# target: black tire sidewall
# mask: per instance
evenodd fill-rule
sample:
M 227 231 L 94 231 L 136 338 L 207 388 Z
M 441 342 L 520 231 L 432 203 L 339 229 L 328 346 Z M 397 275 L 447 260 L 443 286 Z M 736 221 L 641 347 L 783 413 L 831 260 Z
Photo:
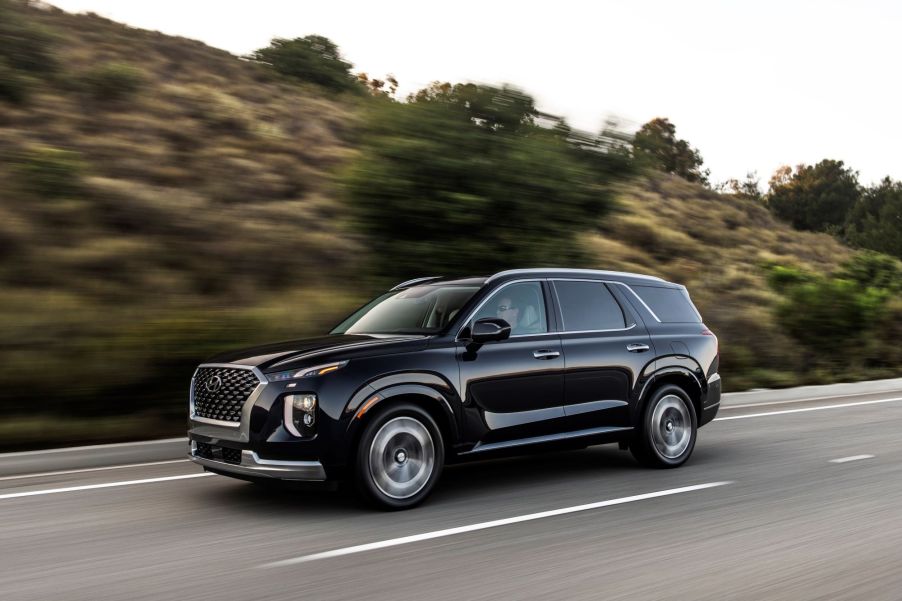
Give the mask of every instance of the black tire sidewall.
M 404 403 L 391 405 L 381 409 L 372 416 L 364 428 L 356 452 L 354 471 L 354 477 L 357 490 L 369 501 L 384 509 L 391 510 L 407 509 L 418 505 L 429 495 L 440 476 L 444 465 L 445 449 L 440 429 L 429 413 L 413 404 Z M 414 495 L 405 499 L 398 499 L 385 495 L 375 484 L 369 471 L 369 450 L 375 436 L 381 427 L 390 420 L 404 416 L 419 420 L 429 431 L 433 442 L 435 456 L 434 468 L 429 480 L 423 488 Z
M 697 437 L 698 426 L 696 412 L 692 402 L 683 389 L 678 386 L 668 384 L 655 390 L 645 407 L 642 418 L 641 433 L 641 453 L 643 462 L 654 467 L 667 468 L 678 467 L 687 461 L 693 452 Z M 669 458 L 660 454 L 653 441 L 651 433 L 652 427 L 651 422 L 655 407 L 665 397 L 672 395 L 678 397 L 683 403 L 689 414 L 691 422 L 691 436 L 690 443 L 686 450 L 677 458 Z

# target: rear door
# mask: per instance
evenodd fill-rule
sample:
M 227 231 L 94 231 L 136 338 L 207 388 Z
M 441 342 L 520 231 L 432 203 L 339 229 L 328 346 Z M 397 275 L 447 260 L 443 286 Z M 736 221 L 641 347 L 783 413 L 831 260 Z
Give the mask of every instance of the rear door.
M 642 321 L 630 306 L 617 300 L 616 286 L 597 280 L 555 279 L 552 283 L 561 333 L 562 347 L 565 359 L 564 390 L 564 409 L 570 428 L 574 430 L 602 427 L 627 427 L 631 426 L 629 405 L 636 382 L 649 362 L 655 359 L 648 333 Z

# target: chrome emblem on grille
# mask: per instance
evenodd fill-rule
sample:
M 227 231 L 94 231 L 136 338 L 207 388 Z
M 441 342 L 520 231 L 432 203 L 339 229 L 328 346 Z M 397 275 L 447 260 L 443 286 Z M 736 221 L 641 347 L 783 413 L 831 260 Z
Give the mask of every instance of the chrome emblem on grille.
M 205 387 L 208 392 L 214 393 L 220 390 L 222 386 L 222 379 L 218 376 L 214 375 L 207 379 L 205 383 Z

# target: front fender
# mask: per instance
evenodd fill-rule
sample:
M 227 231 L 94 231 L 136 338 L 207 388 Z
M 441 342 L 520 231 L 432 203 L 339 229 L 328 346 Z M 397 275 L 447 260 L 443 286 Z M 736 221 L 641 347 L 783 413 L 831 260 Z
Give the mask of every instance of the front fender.
M 348 421 L 348 434 L 355 437 L 365 414 L 388 401 L 402 397 L 418 397 L 431 400 L 431 404 L 425 409 L 436 411 L 443 418 L 444 423 L 449 429 L 453 441 L 458 439 L 458 420 L 452 404 L 453 388 L 442 378 L 434 374 L 423 372 L 408 372 L 379 378 L 359 389 L 349 401 L 344 410 L 344 414 Z

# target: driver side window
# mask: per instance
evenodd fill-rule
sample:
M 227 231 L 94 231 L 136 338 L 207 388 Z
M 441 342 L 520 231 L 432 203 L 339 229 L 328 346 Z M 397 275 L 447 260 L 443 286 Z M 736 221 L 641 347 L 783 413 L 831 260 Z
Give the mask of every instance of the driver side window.
M 474 321 L 485 318 L 498 318 L 503 319 L 511 325 L 511 336 L 546 333 L 548 329 L 544 299 L 540 282 L 523 282 L 504 286 L 493 294 L 482 306 L 474 317 Z

